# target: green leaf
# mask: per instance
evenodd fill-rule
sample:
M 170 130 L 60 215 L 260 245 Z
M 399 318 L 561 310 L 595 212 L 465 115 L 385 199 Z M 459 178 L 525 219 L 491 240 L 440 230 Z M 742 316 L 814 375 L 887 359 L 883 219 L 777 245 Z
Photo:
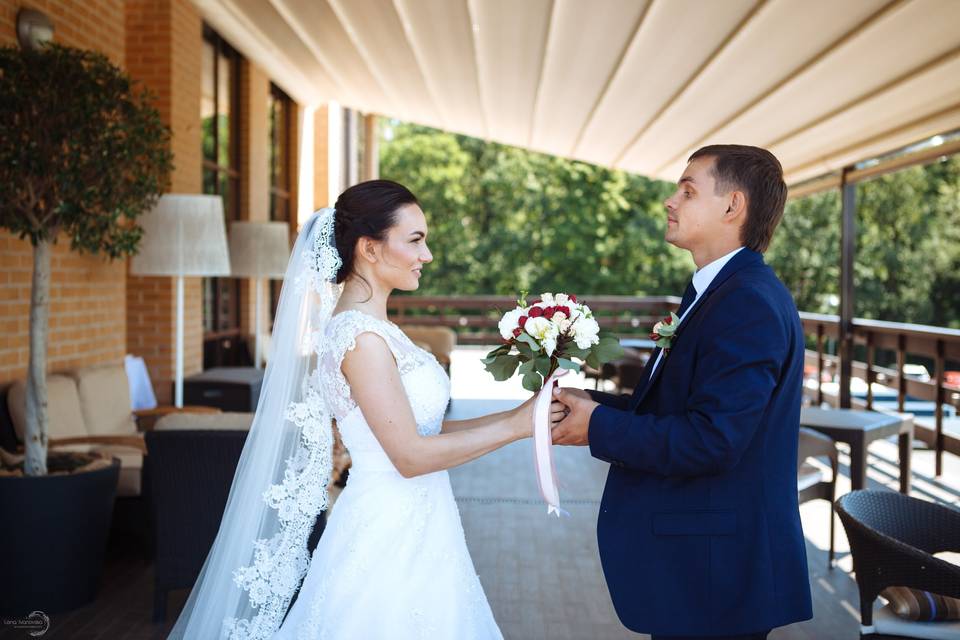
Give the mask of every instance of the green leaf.
M 539 374 L 535 372 L 527 372 L 522 379 L 522 386 L 527 390 L 533 392 L 539 391 L 543 384 L 543 380 Z
M 569 357 L 575 357 L 581 359 L 581 360 L 586 358 L 590 352 L 590 349 L 582 349 L 577 347 L 575 343 L 568 343 L 564 348 L 565 354 Z
M 548 356 L 539 356 L 534 361 L 534 366 L 536 371 L 545 379 L 550 376 L 551 360 Z
M 581 371 L 581 368 L 579 364 L 567 359 L 563 358 L 558 358 L 558 366 L 561 368 L 577 372 Z
M 484 364 L 489 364 L 493 362 L 497 357 L 501 355 L 505 355 L 509 353 L 511 346 L 512 345 L 506 344 L 498 347 L 492 350 L 488 353 L 486 357 L 481 360 Z
M 503 381 L 507 380 L 514 374 L 519 364 L 519 360 L 516 356 L 504 355 L 500 355 L 490 364 L 486 365 L 486 370 L 490 372 L 496 381 Z
M 530 372 L 535 370 L 535 360 L 533 359 L 524 361 L 517 370 L 519 374 L 524 375 Z
M 588 366 L 594 369 L 601 369 L 602 363 L 595 352 L 591 352 L 585 361 Z
M 541 348 L 535 339 L 530 335 L 524 332 L 523 331 L 517 339 L 518 343 L 521 342 L 525 343 L 531 347 L 534 352 L 539 352 Z
M 535 358 L 537 354 L 529 345 L 524 342 L 517 342 L 516 346 L 521 355 L 529 359 Z
M 623 356 L 624 351 L 619 342 L 616 338 L 605 337 L 601 339 L 598 345 L 594 346 L 591 355 L 595 357 L 601 363 L 610 362 Z

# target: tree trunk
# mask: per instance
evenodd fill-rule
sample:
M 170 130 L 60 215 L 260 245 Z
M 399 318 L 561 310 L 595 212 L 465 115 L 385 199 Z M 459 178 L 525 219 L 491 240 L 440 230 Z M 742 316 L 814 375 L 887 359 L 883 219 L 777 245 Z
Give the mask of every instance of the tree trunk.
M 29 361 L 26 392 L 26 415 L 24 471 L 26 475 L 37 476 L 47 474 L 48 412 L 46 373 L 51 257 L 51 243 L 46 240 L 39 240 L 33 251 L 34 262 L 33 267 L 30 314 L 30 340 Z

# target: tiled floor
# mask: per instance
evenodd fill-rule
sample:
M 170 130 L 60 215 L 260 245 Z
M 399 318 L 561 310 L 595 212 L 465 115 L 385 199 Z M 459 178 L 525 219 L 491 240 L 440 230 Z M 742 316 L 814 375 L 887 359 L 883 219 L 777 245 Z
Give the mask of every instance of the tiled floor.
M 532 471 L 530 442 L 520 442 L 504 448 L 470 464 L 450 471 L 473 560 L 497 619 L 507 639 L 596 640 L 645 637 L 623 629 L 613 610 L 600 568 L 595 535 L 595 523 L 607 465 L 592 458 L 585 448 L 556 448 L 556 467 L 563 484 L 560 495 L 570 518 L 548 517 L 539 497 Z M 50 630 L 42 639 L 111 640 L 163 639 L 186 595 L 179 593 L 170 598 L 171 618 L 165 625 L 151 623 L 152 593 L 152 568 L 138 547 L 118 543 L 111 550 L 97 602 L 68 614 L 52 616 Z M 829 506 L 822 500 L 801 506 L 814 602 L 814 619 L 777 630 L 770 636 L 775 640 L 837 640 L 858 638 L 858 597 L 843 527 L 837 526 L 838 568 L 828 572 L 826 558 Z M 452 417 L 463 417 L 511 407 L 527 394 L 515 384 L 492 382 L 477 361 L 482 351 L 463 349 L 455 353 Z M 960 503 L 960 457 L 946 455 L 944 476 L 932 478 L 933 456 L 930 451 L 914 451 L 914 496 L 956 505 Z M 870 448 L 869 485 L 897 487 L 896 445 L 880 441 Z M 0 625 L 0 639 L 29 639 L 31 635 Z M 847 475 L 840 475 L 838 496 L 849 490 Z M 569 385 L 581 382 L 570 375 Z

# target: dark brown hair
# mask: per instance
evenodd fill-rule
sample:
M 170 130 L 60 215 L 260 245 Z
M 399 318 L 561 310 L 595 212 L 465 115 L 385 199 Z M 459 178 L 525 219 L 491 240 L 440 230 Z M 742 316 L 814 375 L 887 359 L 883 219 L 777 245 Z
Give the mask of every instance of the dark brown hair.
M 719 194 L 735 190 L 741 190 L 746 196 L 746 219 L 740 230 L 740 238 L 745 247 L 762 253 L 767 249 L 777 226 L 782 218 L 787 194 L 781 164 L 770 151 L 758 147 L 742 145 L 709 145 L 699 149 L 690 156 L 688 162 L 701 157 L 714 158 L 712 173 L 715 180 L 715 192 Z
M 406 204 L 420 204 L 415 195 L 402 185 L 388 180 L 370 180 L 350 187 L 340 194 L 335 204 L 334 228 L 335 245 L 343 263 L 336 277 L 336 282 L 341 283 L 353 272 L 357 239 L 363 237 L 369 237 L 376 240 L 384 240 L 389 229 L 396 224 L 396 213 L 398 208 Z

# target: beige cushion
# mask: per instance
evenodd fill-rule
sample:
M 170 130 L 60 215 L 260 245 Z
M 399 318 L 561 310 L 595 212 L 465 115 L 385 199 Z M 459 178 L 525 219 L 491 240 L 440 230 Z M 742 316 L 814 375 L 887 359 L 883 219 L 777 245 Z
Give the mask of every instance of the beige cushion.
M 131 408 L 129 385 L 124 365 L 112 365 L 87 367 L 74 372 L 83 418 L 91 435 L 133 434 L 137 432 L 135 420 Z
M 53 438 L 83 437 L 88 435 L 75 382 L 70 376 L 57 374 L 47 375 L 48 416 L 49 422 L 48 437 Z M 26 426 L 25 409 L 26 380 L 18 380 L 11 385 L 8 395 L 9 412 L 19 441 L 23 442 Z M 86 450 L 88 447 L 75 447 L 74 449 Z
M 249 430 L 255 413 L 237 412 L 226 412 L 214 414 L 181 412 L 169 414 L 160 419 L 154 427 L 154 431 L 177 430 Z
M 119 459 L 121 464 L 117 490 L 117 497 L 137 496 L 141 495 L 141 484 L 143 461 L 143 456 L 139 450 L 119 445 L 96 445 L 92 449 L 97 452 L 104 453 Z
M 424 343 L 429 345 L 429 350 L 440 362 L 449 364 L 451 354 L 457 343 L 455 331 L 448 327 L 438 327 L 414 325 L 406 325 L 401 328 L 414 343 Z

